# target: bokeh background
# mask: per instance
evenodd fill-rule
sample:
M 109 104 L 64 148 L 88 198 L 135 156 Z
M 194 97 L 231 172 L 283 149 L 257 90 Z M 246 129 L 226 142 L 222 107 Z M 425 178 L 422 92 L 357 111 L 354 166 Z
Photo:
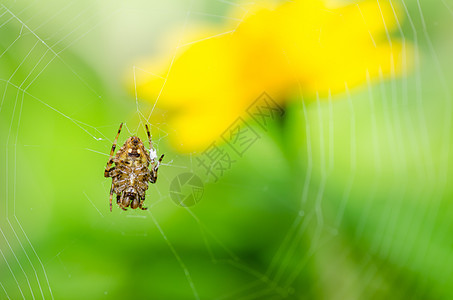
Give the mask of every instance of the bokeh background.
M 181 0 L 163 1 L 11 1 L 1 0 L 0 9 L 0 299 L 390 299 L 453 299 L 453 293 L 453 217 L 452 150 L 453 2 L 449 0 L 379 0 L 401 9 L 400 29 L 391 34 L 414 46 L 415 51 L 410 66 L 401 76 L 364 82 L 359 87 L 329 97 L 303 96 L 301 92 L 287 93 L 285 101 L 275 99 L 285 110 L 284 116 L 270 121 L 266 130 L 251 124 L 261 138 L 216 181 L 199 170 L 197 163 L 200 152 L 180 153 L 168 142 L 177 133 L 168 121 L 168 113 L 130 88 L 136 74 L 157 72 L 141 62 L 165 55 L 175 57 L 185 50 L 176 46 L 178 41 L 190 42 L 188 28 L 208 28 L 211 36 L 234 30 L 244 20 L 230 16 L 233 9 L 250 9 L 250 3 L 234 1 Z M 147 192 L 148 211 L 108 211 L 108 196 L 111 181 L 102 175 L 119 123 L 126 122 L 118 143 L 135 134 L 146 140 L 144 125 L 152 111 L 151 131 L 158 154 L 165 153 L 158 180 Z M 173 178 L 184 172 L 196 173 L 204 182 L 203 196 L 195 206 L 179 207 L 171 200 L 169 188 Z M 285 1 L 272 1 L 276 6 Z

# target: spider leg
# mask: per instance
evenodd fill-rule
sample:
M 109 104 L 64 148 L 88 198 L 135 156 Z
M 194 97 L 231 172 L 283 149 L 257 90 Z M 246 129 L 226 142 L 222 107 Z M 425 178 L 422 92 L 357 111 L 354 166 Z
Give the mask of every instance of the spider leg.
M 123 200 L 125 192 L 124 191 L 121 195 L 120 200 L 118 204 L 122 210 L 126 211 L 128 210 L 124 207 L 122 201 L 123 203 L 122 199 Z
M 147 207 L 143 207 L 143 203 L 145 199 L 145 197 L 144 197 L 140 200 L 139 207 L 141 210 L 147 210 L 148 208 Z
M 121 123 L 117 134 L 111 149 L 109 160 L 105 169 L 104 176 L 106 177 L 110 177 L 109 174 L 110 169 L 113 163 L 113 161 L 114 157 L 113 157 L 117 142 L 119 136 L 122 128 L 123 123 Z
M 107 172 L 108 176 L 104 176 L 107 177 L 114 177 L 118 175 L 119 174 L 119 170 L 118 170 L 114 167 L 110 168 Z
M 151 149 L 153 148 L 152 145 L 151 135 L 149 129 L 148 125 L 146 123 L 145 125 L 148 137 L 149 143 L 150 150 Z
M 150 181 L 151 183 L 155 183 L 157 180 L 157 172 L 160 165 L 164 156 L 164 154 L 163 154 L 158 161 L 154 167 L 152 168 Z
M 112 205 L 113 189 L 113 183 L 112 183 L 110 191 L 109 202 L 110 206 L 110 210 L 112 213 Z

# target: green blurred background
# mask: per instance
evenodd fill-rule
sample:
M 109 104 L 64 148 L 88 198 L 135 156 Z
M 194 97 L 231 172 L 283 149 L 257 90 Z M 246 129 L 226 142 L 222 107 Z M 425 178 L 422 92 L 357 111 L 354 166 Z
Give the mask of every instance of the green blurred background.
M 453 53 L 453 2 L 445 0 L 391 1 L 407 8 L 402 36 L 418 48 L 414 71 L 405 78 L 377 82 L 331 99 L 299 99 L 287 106 L 284 118 L 270 123 L 267 131 L 254 127 L 261 137 L 216 183 L 199 173 L 205 182 L 203 199 L 196 205 L 187 209 L 174 204 L 169 195 L 169 185 L 177 174 L 197 171 L 196 155 L 182 155 L 173 151 L 166 140 L 172 129 L 165 124 L 165 112 L 159 112 L 163 121 L 151 127 L 158 153 L 166 154 L 157 184 L 150 187 L 146 201 L 149 211 L 108 211 L 108 197 L 111 181 L 102 175 L 119 122 L 126 122 L 119 143 L 134 133 L 146 138 L 139 114 L 149 115 L 152 105 L 135 99 L 125 88 L 124 78 L 133 78 L 134 61 L 161 52 L 174 53 L 160 44 L 168 34 L 200 22 L 217 26 L 236 2 L 199 0 L 195 1 L 2 1 L 0 10 L 0 299 L 329 299 L 453 299 L 453 226 L 453 194 L 451 154 Z

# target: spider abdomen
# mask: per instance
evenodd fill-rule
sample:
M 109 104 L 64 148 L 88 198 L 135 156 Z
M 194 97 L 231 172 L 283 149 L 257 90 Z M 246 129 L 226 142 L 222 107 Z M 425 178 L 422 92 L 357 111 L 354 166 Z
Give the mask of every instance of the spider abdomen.
M 140 201 L 145 199 L 145 194 L 148 188 L 148 183 L 150 176 L 150 170 L 144 166 L 138 167 L 132 167 L 125 165 L 120 164 L 115 167 L 119 170 L 117 176 L 112 177 L 113 189 L 117 197 L 117 202 L 123 209 L 130 206 L 133 210 L 140 206 Z

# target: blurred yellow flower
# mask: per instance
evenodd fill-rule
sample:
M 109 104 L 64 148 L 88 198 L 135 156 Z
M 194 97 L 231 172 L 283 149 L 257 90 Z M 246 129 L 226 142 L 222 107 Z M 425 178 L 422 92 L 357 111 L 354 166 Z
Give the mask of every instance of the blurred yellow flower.
M 280 102 L 290 99 L 289 94 L 296 88 L 301 88 L 305 96 L 317 92 L 322 95 L 328 92 L 339 93 L 345 90 L 345 83 L 350 87 L 365 83 L 368 71 L 370 78 L 376 78 L 381 71 L 385 76 L 401 73 L 409 52 L 404 45 L 389 36 L 401 17 L 387 1 L 368 1 L 342 6 L 333 7 L 320 0 L 300 0 L 285 3 L 275 7 L 271 5 L 252 6 L 237 28 L 223 34 L 216 34 L 205 28 L 197 30 L 195 35 L 191 35 L 193 42 L 179 48 L 173 61 L 160 58 L 141 66 L 159 76 L 142 73 L 137 73 L 136 84 L 139 97 L 155 102 L 158 98 L 157 107 L 169 111 L 171 132 L 170 136 L 174 146 L 181 151 L 186 152 L 203 150 L 219 137 L 224 130 L 264 91 Z

